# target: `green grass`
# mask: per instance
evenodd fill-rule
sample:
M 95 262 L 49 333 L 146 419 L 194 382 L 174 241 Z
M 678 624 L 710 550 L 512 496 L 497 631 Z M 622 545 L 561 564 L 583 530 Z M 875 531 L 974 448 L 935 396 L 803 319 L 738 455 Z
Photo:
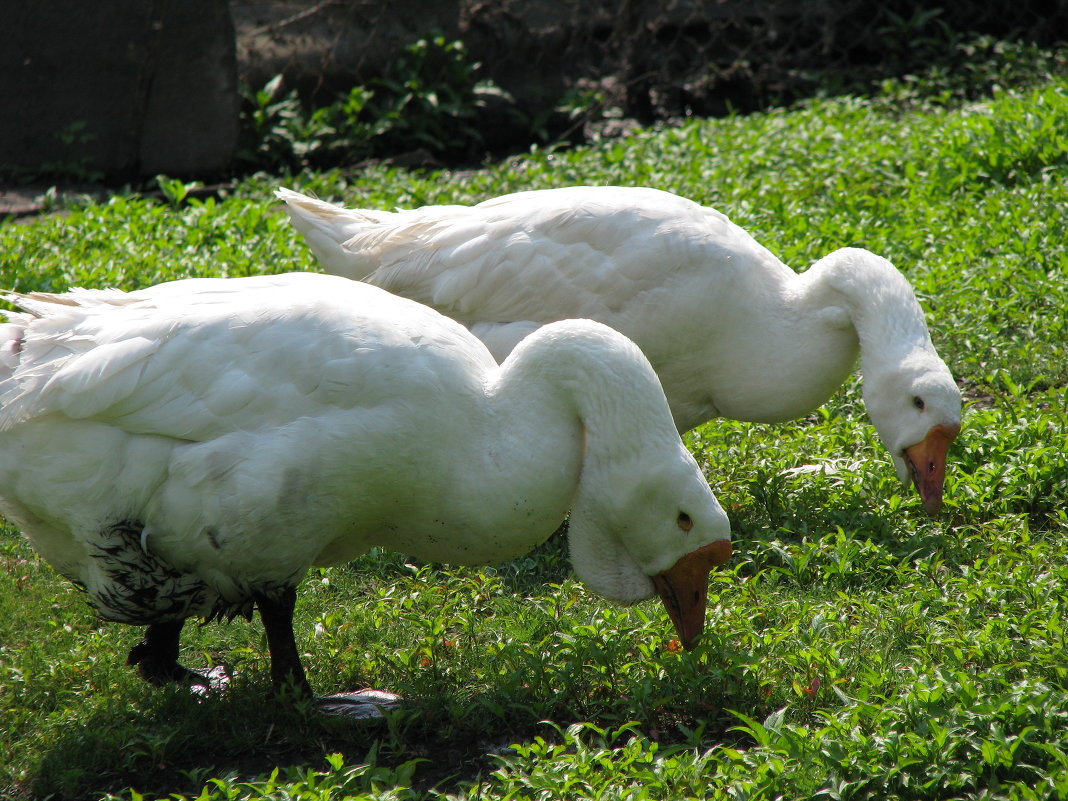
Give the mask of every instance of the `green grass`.
M 903 491 L 866 417 L 856 379 L 808 419 L 775 426 L 718 421 L 686 438 L 732 519 L 737 557 L 711 580 L 708 632 L 693 654 L 674 651 L 670 624 L 656 603 L 618 609 L 588 594 L 573 580 L 559 540 L 514 563 L 478 570 L 413 564 L 398 553 L 373 553 L 348 566 L 313 574 L 302 584 L 296 627 L 313 686 L 322 691 L 372 685 L 403 693 L 410 705 L 381 723 L 353 724 L 266 702 L 269 680 L 265 642 L 258 622 L 188 628 L 183 659 L 194 666 L 226 662 L 240 675 L 228 696 L 207 701 L 145 686 L 121 663 L 140 632 L 94 621 L 79 592 L 56 576 L 10 527 L 0 537 L 0 793 L 20 798 L 343 798 L 694 798 L 1019 799 L 1068 797 L 1068 662 L 1065 658 L 1068 562 L 1068 79 L 1052 76 L 1037 86 L 958 106 L 835 97 L 761 115 L 688 123 L 570 152 L 540 152 L 470 172 L 416 173 L 380 166 L 347 172 L 251 177 L 219 201 L 162 203 L 127 194 L 102 203 L 74 202 L 30 224 L 0 224 L 0 272 L 7 287 L 58 290 L 74 285 L 134 287 L 188 275 L 240 275 L 314 267 L 270 197 L 275 184 L 294 184 L 349 203 L 383 206 L 475 201 L 508 191 L 580 183 L 652 185 L 717 206 L 798 269 L 837 247 L 857 244 L 888 256 L 910 277 L 928 311 L 933 337 L 969 398 L 964 431 L 952 451 L 943 518 L 927 519 L 914 493 Z M 793 469 L 825 463 L 827 472 Z

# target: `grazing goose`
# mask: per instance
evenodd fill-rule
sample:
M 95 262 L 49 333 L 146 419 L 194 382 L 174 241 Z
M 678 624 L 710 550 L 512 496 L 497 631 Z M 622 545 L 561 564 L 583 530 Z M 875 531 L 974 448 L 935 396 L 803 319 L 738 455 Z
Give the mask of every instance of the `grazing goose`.
M 92 606 L 107 620 L 149 627 L 128 658 L 152 683 L 205 680 L 178 664 L 179 635 L 185 619 L 249 617 L 258 606 L 270 647 L 273 683 L 311 696 L 291 627 L 296 586 L 310 566 L 343 563 L 378 545 L 432 560 L 475 565 L 513 559 L 549 537 L 570 509 L 570 548 L 575 572 L 593 592 L 626 604 L 660 594 L 684 645 L 691 648 L 702 629 L 708 573 L 730 555 L 729 522 L 675 429 L 658 378 L 633 342 L 595 321 L 568 321 L 544 327 L 527 339 L 500 366 L 468 330 L 432 310 L 368 285 L 317 273 L 248 278 L 183 280 L 135 292 L 100 290 L 4 296 L 25 311 L 9 313 L 0 333 L 0 510 L 19 526 L 45 560 L 87 592 Z
M 661 379 L 678 429 L 683 432 L 715 417 L 774 423 L 803 416 L 827 400 L 852 370 L 859 350 L 867 410 L 904 483 L 914 482 L 930 515 L 941 509 L 947 450 L 961 427 L 961 398 L 951 374 L 933 347 L 921 309 L 908 282 L 887 260 L 861 249 L 845 248 L 832 253 L 803 273 L 795 273 L 721 213 L 672 194 L 648 188 L 574 187 L 510 194 L 472 206 L 432 206 L 406 211 L 347 210 L 283 188 L 276 193 L 326 271 L 373 284 L 429 305 L 466 325 L 500 361 L 526 334 L 551 321 L 579 317 L 597 320 L 625 334 L 643 350 Z

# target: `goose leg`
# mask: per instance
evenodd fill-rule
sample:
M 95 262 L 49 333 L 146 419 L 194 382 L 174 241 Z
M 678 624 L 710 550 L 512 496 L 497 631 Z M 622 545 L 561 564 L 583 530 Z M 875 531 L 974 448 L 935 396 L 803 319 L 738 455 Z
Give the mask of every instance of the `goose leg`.
M 293 616 L 296 598 L 296 588 L 287 588 L 277 595 L 269 596 L 257 595 L 255 598 L 265 630 L 271 659 L 271 674 L 275 692 L 280 693 L 286 685 L 291 685 L 301 698 L 312 699 L 313 695 L 305 674 L 296 645 L 293 630 Z
M 141 677 L 153 685 L 162 685 L 168 683 L 178 683 L 189 679 L 191 672 L 178 663 L 179 639 L 184 622 L 183 620 L 152 624 L 147 627 L 144 638 L 140 643 L 132 648 L 125 664 L 137 667 Z
M 126 664 L 136 666 L 141 677 L 151 684 L 158 686 L 173 683 L 194 686 L 200 694 L 208 690 L 223 690 L 230 679 L 224 668 L 220 665 L 210 670 L 200 671 L 187 668 L 178 663 L 180 633 L 184 624 L 183 620 L 152 624 L 147 627 L 144 639 L 129 651 Z
M 314 699 L 313 694 L 302 665 L 295 641 L 292 624 L 296 597 L 296 588 L 289 588 L 276 597 L 256 596 L 256 602 L 266 633 L 271 659 L 271 673 L 275 691 L 278 695 L 288 686 L 293 687 L 302 699 Z M 341 715 L 358 719 L 379 718 L 383 716 L 383 710 L 395 707 L 400 701 L 400 696 L 384 691 L 370 689 L 349 693 L 343 693 L 316 699 L 316 708 L 323 713 Z

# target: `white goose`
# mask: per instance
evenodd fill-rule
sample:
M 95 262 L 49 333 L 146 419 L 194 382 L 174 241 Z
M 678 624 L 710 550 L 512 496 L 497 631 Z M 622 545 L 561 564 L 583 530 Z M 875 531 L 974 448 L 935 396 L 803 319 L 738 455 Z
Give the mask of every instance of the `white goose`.
M 643 350 L 661 379 L 680 432 L 718 416 L 757 422 L 776 422 L 803 416 L 827 400 L 852 370 L 859 350 L 868 412 L 904 483 L 914 480 L 927 511 L 935 515 L 941 508 L 947 450 L 961 427 L 961 397 L 952 375 L 933 347 L 921 309 L 908 282 L 888 261 L 862 249 L 844 248 L 825 257 L 802 274 L 795 273 L 721 213 L 672 194 L 648 188 L 574 187 L 510 194 L 472 206 L 433 206 L 403 211 L 349 210 L 281 188 L 276 193 L 326 271 L 373 284 L 429 305 L 465 324 L 501 360 L 524 335 L 553 320 L 580 317 L 598 320 L 625 334 Z
M 484 346 L 461 326 L 427 308 L 367 285 L 321 274 L 179 281 L 136 292 L 100 291 L 5 296 L 25 309 L 0 328 L 0 510 L 18 524 L 44 559 L 81 587 L 104 619 L 149 627 L 128 658 L 150 682 L 206 681 L 178 664 L 179 636 L 185 618 L 249 616 L 258 606 L 270 646 L 273 682 L 311 695 L 291 629 L 295 587 L 310 566 L 344 563 L 373 546 L 387 546 L 430 560 L 475 564 L 513 559 L 549 537 L 570 509 L 570 547 L 575 571 L 592 591 L 622 603 L 636 602 L 659 592 L 685 646 L 691 647 L 702 628 L 708 572 L 730 555 L 729 522 L 676 432 L 656 375 L 634 344 L 602 324 L 573 320 L 545 327 L 523 342 L 499 368 Z

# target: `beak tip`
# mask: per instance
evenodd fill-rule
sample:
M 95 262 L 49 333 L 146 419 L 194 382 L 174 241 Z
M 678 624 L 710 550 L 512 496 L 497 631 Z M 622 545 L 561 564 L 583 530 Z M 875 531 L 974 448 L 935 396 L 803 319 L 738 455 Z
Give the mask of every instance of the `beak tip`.
M 943 501 L 943 486 L 945 478 L 947 451 L 959 432 L 959 426 L 935 425 L 928 433 L 924 440 L 905 449 L 903 456 L 908 464 L 915 485 L 920 495 L 925 510 L 930 517 L 937 517 L 940 513 Z
M 679 642 L 686 651 L 693 651 L 704 629 L 708 580 L 711 570 L 730 559 L 732 548 L 729 540 L 720 540 L 701 547 L 683 557 L 670 569 L 653 577 L 654 584 L 663 601 L 677 633 Z

